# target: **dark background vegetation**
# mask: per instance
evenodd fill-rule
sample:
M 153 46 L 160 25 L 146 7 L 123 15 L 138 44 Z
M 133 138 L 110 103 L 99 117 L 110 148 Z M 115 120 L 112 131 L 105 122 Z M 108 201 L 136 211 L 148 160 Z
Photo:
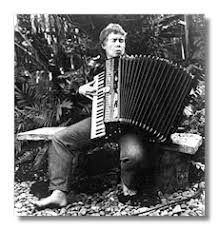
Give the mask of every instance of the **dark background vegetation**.
M 204 129 L 205 121 L 205 82 L 207 46 L 207 23 L 203 15 L 83 15 L 48 15 L 44 14 L 36 15 L 23 15 L 17 15 L 16 24 L 14 30 L 14 36 L 15 110 L 15 135 L 20 132 L 36 128 L 48 126 L 66 126 L 74 123 L 90 114 L 90 101 L 76 94 L 78 87 L 89 81 L 96 66 L 96 58 L 101 51 L 98 38 L 100 32 L 107 24 L 112 22 L 120 24 L 128 33 L 126 50 L 128 54 L 149 54 L 165 58 L 173 61 L 183 66 L 195 76 L 193 94 L 188 105 L 189 117 L 185 117 L 180 125 L 179 130 L 199 134 L 205 137 Z M 21 147 L 22 143 L 15 141 L 15 158 L 21 155 Z

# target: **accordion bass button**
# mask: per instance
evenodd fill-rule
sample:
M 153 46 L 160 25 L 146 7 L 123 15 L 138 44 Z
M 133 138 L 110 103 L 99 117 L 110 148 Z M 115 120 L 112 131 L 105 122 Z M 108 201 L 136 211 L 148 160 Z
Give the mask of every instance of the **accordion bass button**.
M 165 142 L 166 140 L 166 138 L 162 138 L 161 142 Z

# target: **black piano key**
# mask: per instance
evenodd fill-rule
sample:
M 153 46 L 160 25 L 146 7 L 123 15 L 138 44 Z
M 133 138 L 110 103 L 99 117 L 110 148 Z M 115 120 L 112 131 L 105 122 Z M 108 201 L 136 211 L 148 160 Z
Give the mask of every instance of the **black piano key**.
M 98 114 L 97 119 L 104 116 L 103 115 L 103 114 L 100 115 L 99 116 Z

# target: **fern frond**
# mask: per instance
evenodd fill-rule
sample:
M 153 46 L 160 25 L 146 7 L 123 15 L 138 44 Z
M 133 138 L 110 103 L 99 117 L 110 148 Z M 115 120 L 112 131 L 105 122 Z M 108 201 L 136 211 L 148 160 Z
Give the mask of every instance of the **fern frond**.
M 29 86 L 27 83 L 23 83 L 21 87 L 22 88 L 20 88 L 16 86 L 15 87 L 15 96 L 17 100 L 17 105 L 23 107 L 27 106 L 28 105 L 32 105 L 34 102 L 35 90 L 34 88 Z

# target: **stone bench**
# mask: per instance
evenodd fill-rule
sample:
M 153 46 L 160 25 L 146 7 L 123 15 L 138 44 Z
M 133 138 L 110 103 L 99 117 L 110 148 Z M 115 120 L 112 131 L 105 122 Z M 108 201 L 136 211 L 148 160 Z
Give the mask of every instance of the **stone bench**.
M 158 184 L 162 191 L 167 192 L 172 192 L 178 189 L 183 189 L 188 186 L 189 180 L 189 171 L 191 159 L 192 157 L 197 151 L 202 144 L 202 137 L 196 134 L 184 133 L 175 133 L 171 135 L 171 143 L 165 144 L 167 143 L 161 144 L 162 153 L 158 163 L 159 167 L 159 175 L 157 179 L 156 179 Z M 16 139 L 20 141 L 33 142 L 42 141 L 47 144 L 52 138 L 55 133 L 65 128 L 66 127 L 46 127 L 19 133 L 17 135 Z M 93 158 L 90 156 L 96 154 L 89 154 L 93 152 L 89 150 L 87 155 L 92 159 L 90 165 L 104 165 L 103 162 L 97 164 L 96 161 L 99 161 L 94 156 Z M 105 160 L 104 155 L 101 159 Z M 104 151 L 102 153 L 97 155 L 101 156 Z
M 187 133 L 175 133 L 171 135 L 171 139 L 172 143 L 167 145 L 162 143 L 162 147 L 165 151 L 166 150 L 183 153 L 194 155 L 202 143 L 202 138 L 200 135 Z M 59 131 L 65 129 L 65 127 L 43 127 L 45 128 L 40 128 L 24 132 L 18 133 L 17 136 L 17 140 L 24 141 L 47 141 L 51 140 L 54 134 Z

